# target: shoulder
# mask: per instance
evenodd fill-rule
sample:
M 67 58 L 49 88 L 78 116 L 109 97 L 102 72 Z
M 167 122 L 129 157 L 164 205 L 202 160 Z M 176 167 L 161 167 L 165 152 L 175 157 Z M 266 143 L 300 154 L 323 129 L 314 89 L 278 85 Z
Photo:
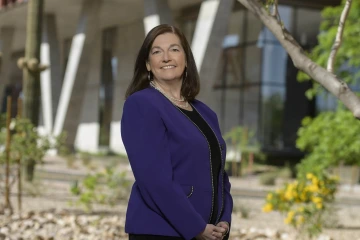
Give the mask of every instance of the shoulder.
M 193 105 L 198 109 L 199 107 L 200 109 L 209 113 L 216 117 L 217 117 L 216 113 L 208 106 L 203 102 L 197 99 L 195 99 L 194 101 L 193 99 L 193 103 L 192 101 Z
M 154 97 L 155 95 L 155 93 L 153 89 L 149 88 L 145 88 L 132 94 L 127 98 L 125 102 L 129 101 L 130 102 L 136 101 L 137 102 L 146 101 Z
M 157 106 L 161 100 L 156 93 L 154 89 L 150 88 L 146 88 L 144 89 L 136 92 L 129 96 L 126 100 L 124 104 L 124 111 L 127 111 L 127 109 L 136 109 L 143 113 L 146 113 L 157 109 Z
M 159 101 L 159 99 L 154 89 L 150 88 L 145 88 L 145 89 L 138 91 L 132 94 L 127 98 L 125 102 L 125 106 L 128 105 L 132 105 L 137 104 L 141 106 L 145 105 L 146 103 L 146 106 L 150 105 L 154 105 L 156 104 L 151 104 Z

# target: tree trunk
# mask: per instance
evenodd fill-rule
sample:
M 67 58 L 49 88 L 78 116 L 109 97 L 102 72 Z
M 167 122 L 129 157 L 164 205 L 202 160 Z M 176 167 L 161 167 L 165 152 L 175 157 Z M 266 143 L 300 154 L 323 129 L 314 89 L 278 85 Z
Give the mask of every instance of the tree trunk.
M 24 168 L 25 172 L 25 176 L 24 176 L 26 181 L 31 182 L 32 182 L 32 181 L 34 177 L 34 173 L 36 165 L 36 161 L 33 159 L 26 159 L 24 163 L 23 162 L 25 169 Z
M 41 44 L 42 24 L 43 14 L 44 0 L 29 0 L 28 6 L 27 27 L 26 47 L 25 60 L 28 66 L 23 68 L 23 92 L 24 96 L 23 105 L 23 117 L 30 119 L 34 126 L 38 126 L 39 119 L 40 101 L 40 70 L 29 67 L 30 61 L 35 65 L 40 62 L 40 48 Z
M 10 151 L 11 137 L 10 128 L 11 116 L 12 100 L 11 96 L 7 96 L 7 106 L 6 125 L 6 148 L 5 152 L 6 152 L 5 172 L 5 209 L 8 209 L 12 215 L 13 209 L 12 211 L 12 206 L 10 200 L 10 185 L 9 181 L 10 175 Z

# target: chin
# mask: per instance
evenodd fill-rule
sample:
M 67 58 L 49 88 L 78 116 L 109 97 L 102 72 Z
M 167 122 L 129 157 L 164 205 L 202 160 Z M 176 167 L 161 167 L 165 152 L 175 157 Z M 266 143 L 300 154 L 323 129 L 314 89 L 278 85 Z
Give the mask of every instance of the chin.
M 171 76 L 165 76 L 167 77 L 163 76 L 165 77 L 161 78 L 162 80 L 167 81 L 181 81 L 181 76 L 173 76 L 169 77 Z

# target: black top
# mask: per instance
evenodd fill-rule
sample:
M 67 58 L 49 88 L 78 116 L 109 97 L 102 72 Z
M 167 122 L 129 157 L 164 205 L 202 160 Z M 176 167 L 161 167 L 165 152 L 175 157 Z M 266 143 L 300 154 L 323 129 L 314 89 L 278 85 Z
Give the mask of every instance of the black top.
M 216 136 L 211 128 L 207 123 L 196 110 L 194 107 L 192 112 L 178 107 L 182 112 L 188 116 L 193 123 L 197 125 L 197 126 L 205 136 L 210 146 L 211 162 L 212 171 L 212 175 L 214 190 L 214 197 L 213 212 L 212 217 L 209 224 L 215 224 L 218 214 L 218 179 L 221 167 L 221 155 L 219 143 Z

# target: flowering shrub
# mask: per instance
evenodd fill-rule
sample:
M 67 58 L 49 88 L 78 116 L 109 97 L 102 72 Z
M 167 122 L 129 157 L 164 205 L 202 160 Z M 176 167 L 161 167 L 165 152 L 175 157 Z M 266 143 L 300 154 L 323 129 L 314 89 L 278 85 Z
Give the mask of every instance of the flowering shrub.
M 307 232 L 308 236 L 311 237 L 319 234 L 322 230 L 322 226 L 324 221 L 323 217 L 328 205 L 334 201 L 334 196 L 337 189 L 338 179 L 325 173 L 321 174 L 321 176 L 316 176 L 309 172 L 305 177 L 299 179 L 291 183 L 286 184 L 283 188 L 275 191 L 269 192 L 266 199 L 266 203 L 263 208 L 263 212 L 277 211 L 284 214 L 286 216 L 284 222 L 296 228 L 300 234 Z

